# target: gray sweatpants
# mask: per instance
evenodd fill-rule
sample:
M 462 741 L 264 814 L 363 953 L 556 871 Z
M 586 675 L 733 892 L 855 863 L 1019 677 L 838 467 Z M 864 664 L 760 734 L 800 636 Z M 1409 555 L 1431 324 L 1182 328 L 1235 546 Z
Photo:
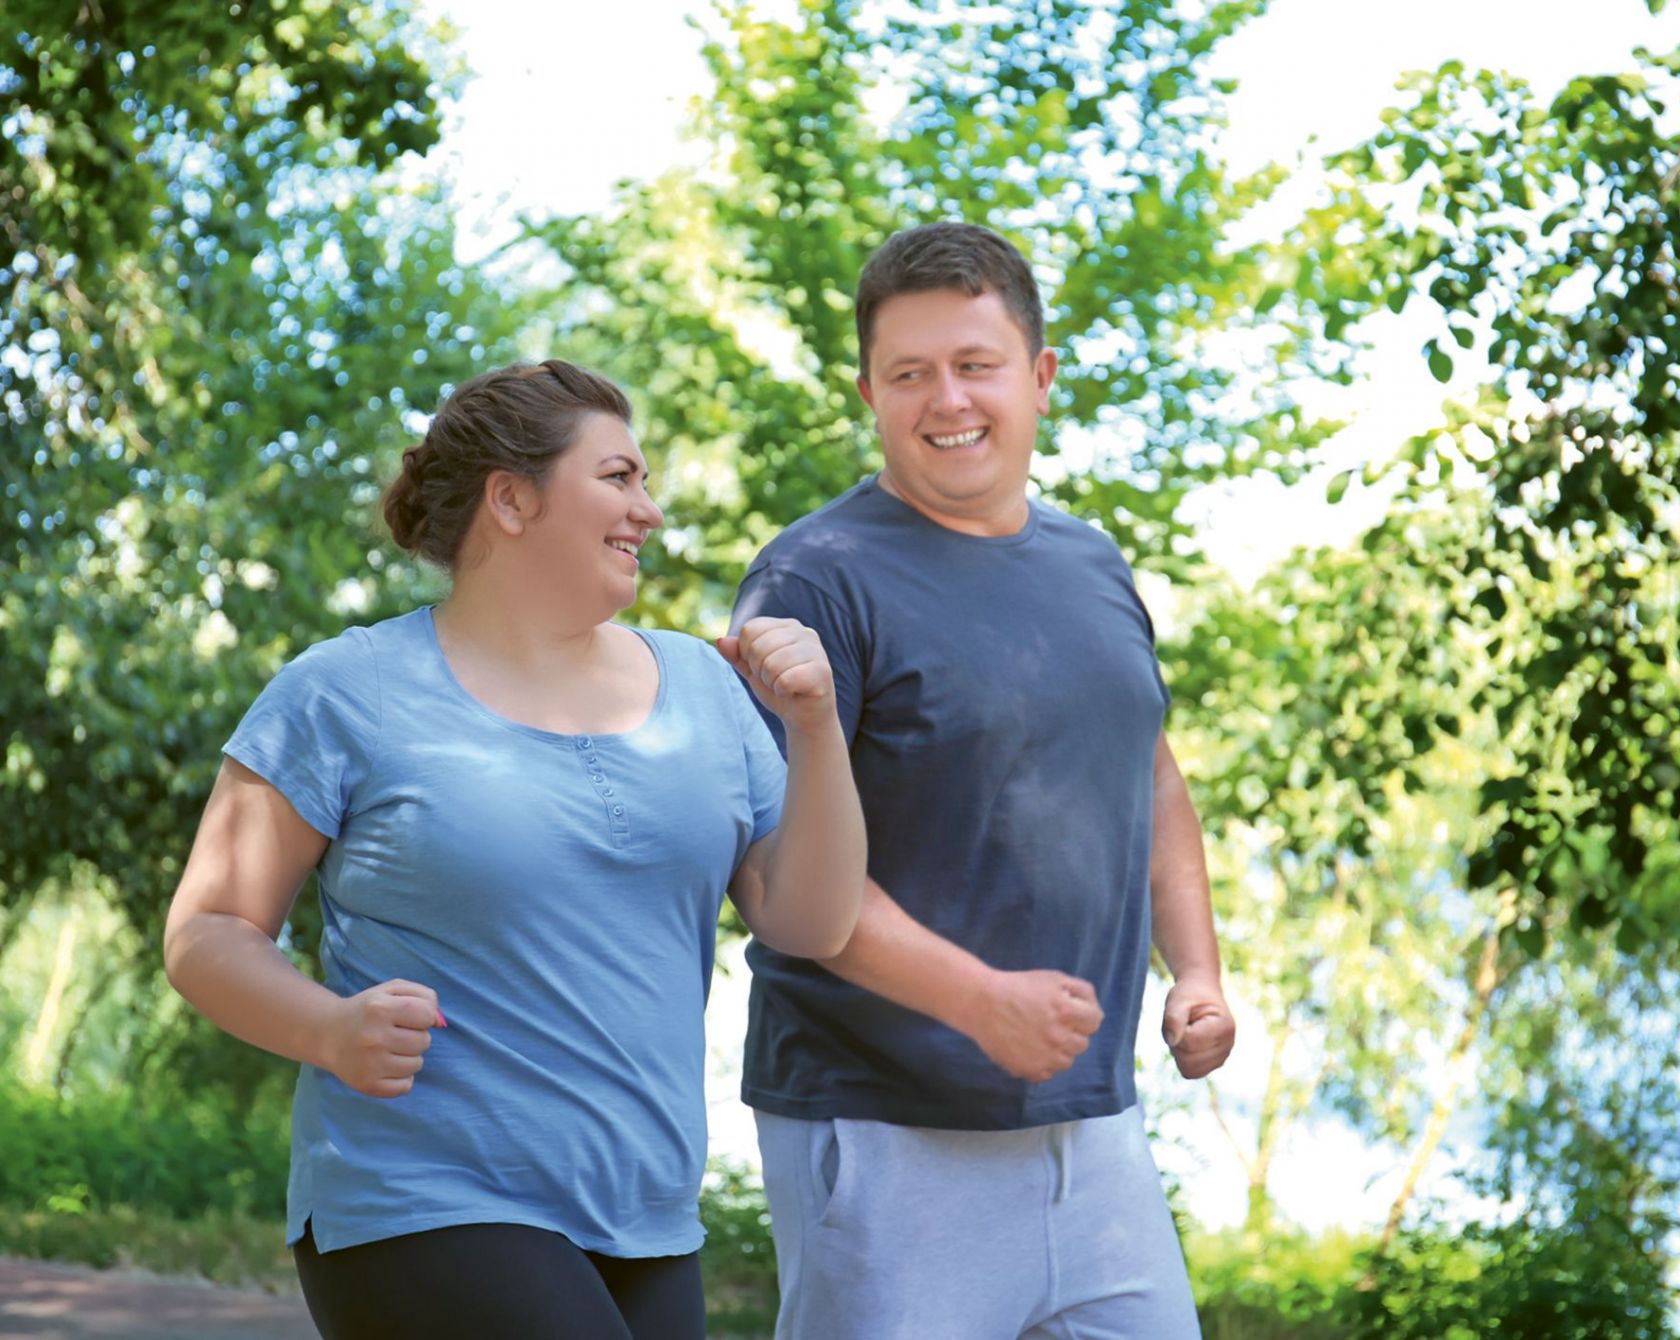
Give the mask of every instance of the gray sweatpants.
M 848 1119 L 808 1121 L 756 1113 L 782 1299 L 776 1340 L 1197 1340 L 1200 1334 L 1182 1253 L 1136 1106 L 1116 1116 L 1006 1132 L 943 1131 Z

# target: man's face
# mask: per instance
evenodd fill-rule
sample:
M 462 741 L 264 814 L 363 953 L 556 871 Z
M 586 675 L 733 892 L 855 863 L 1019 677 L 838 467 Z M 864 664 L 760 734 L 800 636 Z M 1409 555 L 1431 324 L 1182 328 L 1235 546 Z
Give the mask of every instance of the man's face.
M 957 289 L 895 295 L 877 309 L 868 366 L 859 380 L 860 392 L 875 413 L 885 459 L 882 486 L 937 523 L 971 534 L 1009 534 L 1019 530 L 1027 518 L 1025 489 L 1039 415 L 1046 413 L 1057 358 L 1050 348 L 1029 355 L 1026 338 L 998 295 L 988 290 L 973 298 Z

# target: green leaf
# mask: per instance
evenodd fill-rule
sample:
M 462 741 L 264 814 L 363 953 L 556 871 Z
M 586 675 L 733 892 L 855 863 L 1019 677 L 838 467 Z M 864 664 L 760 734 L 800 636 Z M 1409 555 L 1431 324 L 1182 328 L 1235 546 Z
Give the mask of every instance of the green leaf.
M 1537 960 L 1544 956 L 1547 940 L 1545 925 L 1538 919 L 1531 918 L 1512 928 L 1511 937 L 1519 949 L 1530 959 Z
M 1452 360 L 1439 346 L 1437 340 L 1431 339 L 1424 344 L 1423 351 L 1427 359 L 1430 372 L 1438 382 L 1445 383 L 1450 380 L 1453 370 Z
M 1326 494 L 1327 502 L 1332 506 L 1338 504 L 1347 492 L 1355 471 L 1350 468 L 1336 472 L 1331 478 L 1328 485 Z

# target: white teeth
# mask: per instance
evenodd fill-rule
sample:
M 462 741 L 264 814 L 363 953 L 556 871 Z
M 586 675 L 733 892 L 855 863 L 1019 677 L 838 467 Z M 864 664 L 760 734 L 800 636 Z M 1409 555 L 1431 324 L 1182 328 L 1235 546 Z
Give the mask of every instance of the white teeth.
M 635 556 L 637 552 L 637 547 L 631 542 L 619 540 L 608 540 L 606 543 L 611 547 Z
M 945 436 L 929 435 L 929 439 L 937 448 L 949 448 L 969 445 L 979 440 L 986 433 L 982 427 L 962 433 Z

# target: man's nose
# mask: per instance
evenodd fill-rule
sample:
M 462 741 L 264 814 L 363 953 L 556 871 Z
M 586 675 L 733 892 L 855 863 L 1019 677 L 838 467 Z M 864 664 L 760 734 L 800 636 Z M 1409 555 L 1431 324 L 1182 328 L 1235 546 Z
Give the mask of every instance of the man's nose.
M 963 380 L 954 369 L 945 369 L 935 373 L 933 407 L 940 412 L 947 413 L 958 412 L 967 409 L 970 402 Z

